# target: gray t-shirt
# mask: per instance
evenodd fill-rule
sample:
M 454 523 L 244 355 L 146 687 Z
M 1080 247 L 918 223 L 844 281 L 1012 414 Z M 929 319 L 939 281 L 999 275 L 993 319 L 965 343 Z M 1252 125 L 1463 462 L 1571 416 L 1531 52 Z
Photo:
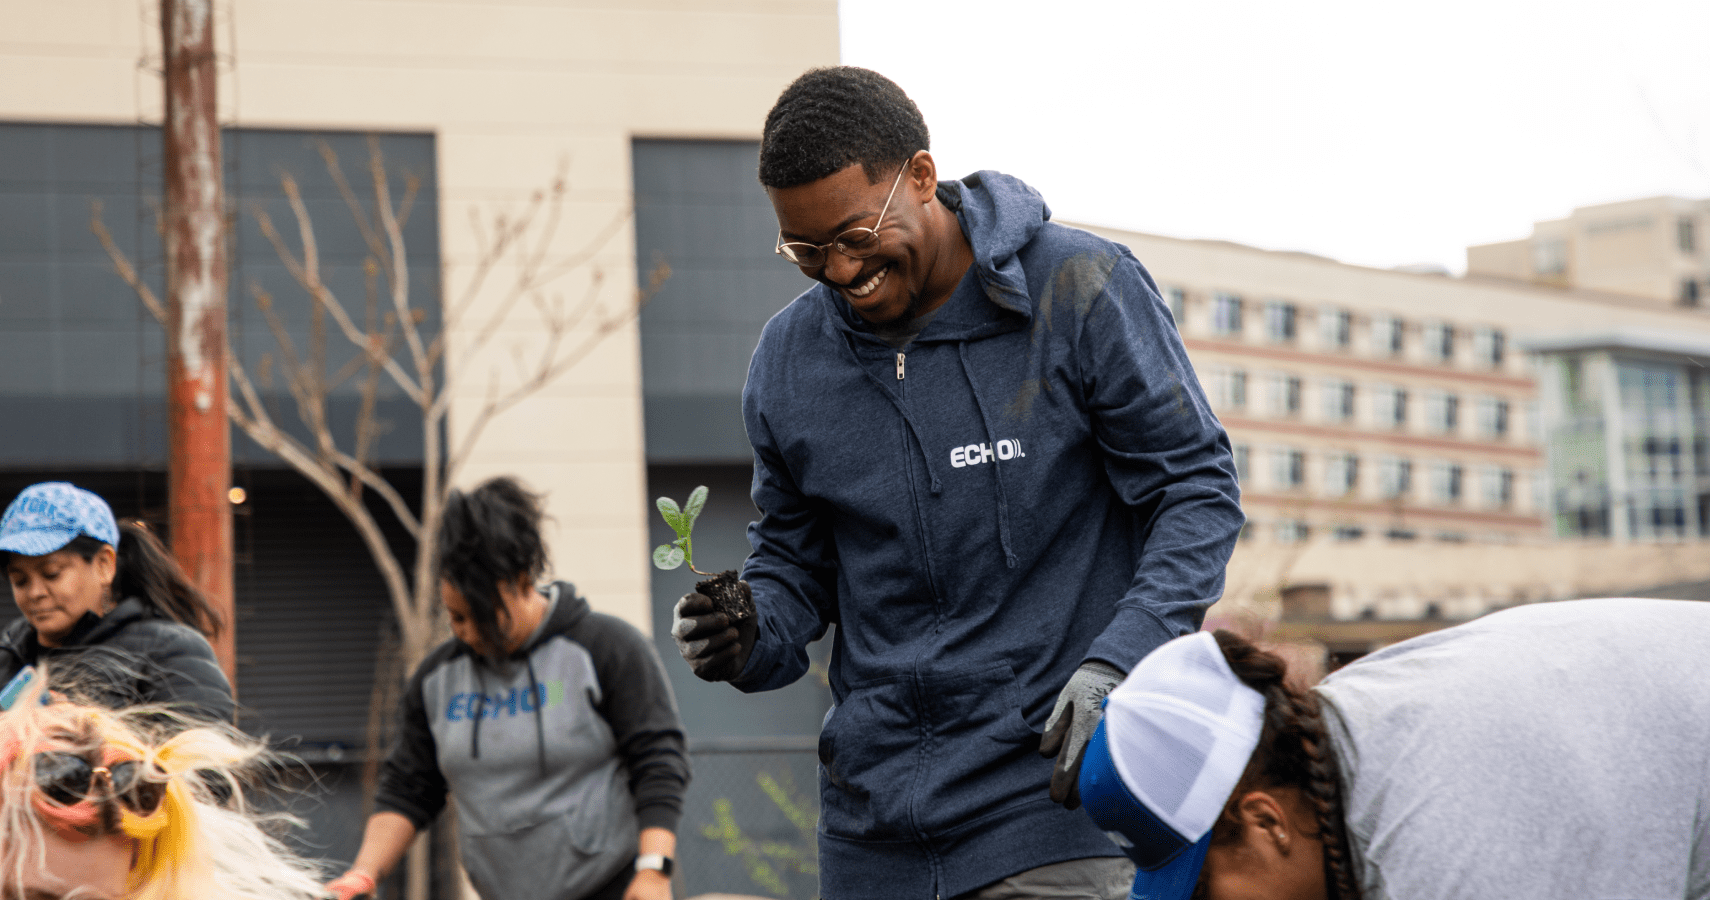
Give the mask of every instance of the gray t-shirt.
M 1558 602 L 1515 608 L 1386 648 L 1334 673 L 1317 688 L 1343 775 L 1349 836 L 1366 900 L 1500 899 L 1507 900 L 1645 900 L 1710 898 L 1710 603 L 1630 599 Z

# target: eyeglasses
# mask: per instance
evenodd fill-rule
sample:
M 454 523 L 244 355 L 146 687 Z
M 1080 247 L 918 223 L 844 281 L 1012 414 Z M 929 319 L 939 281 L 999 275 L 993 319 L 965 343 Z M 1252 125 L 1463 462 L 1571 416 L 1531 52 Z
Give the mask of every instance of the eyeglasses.
M 34 754 L 35 784 L 47 797 L 65 806 L 73 806 L 91 797 L 98 781 L 106 781 L 111 792 L 123 806 L 140 816 L 148 817 L 160 807 L 167 785 L 144 778 L 144 763 L 132 760 L 120 761 L 109 766 L 95 765 L 83 757 L 64 751 L 47 751 Z
M 865 259 L 875 255 L 880 245 L 878 231 L 903 175 L 909 167 L 906 161 L 899 171 L 877 221 L 872 228 L 860 227 L 849 229 L 827 244 L 816 244 L 804 242 L 784 242 L 780 233 L 775 252 L 793 264 L 805 268 L 818 268 L 826 263 L 828 249 L 835 247 L 837 251 L 852 259 Z

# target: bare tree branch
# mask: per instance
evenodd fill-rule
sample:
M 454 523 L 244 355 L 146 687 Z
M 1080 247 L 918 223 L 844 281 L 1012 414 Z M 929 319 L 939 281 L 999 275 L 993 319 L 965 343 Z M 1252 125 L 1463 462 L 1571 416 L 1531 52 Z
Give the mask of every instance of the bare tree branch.
M 321 465 L 310 451 L 267 420 L 252 387 L 247 387 L 247 379 L 242 379 L 239 384 L 246 386 L 245 406 L 241 406 L 234 400 L 228 401 L 228 413 L 231 419 L 262 447 L 289 465 L 318 487 L 339 509 L 357 530 L 387 585 L 394 609 L 407 642 L 428 643 L 424 627 L 411 604 L 407 581 L 378 524 L 362 503 L 343 489 L 343 483 L 334 472 Z M 234 378 L 242 370 L 233 369 Z
M 282 187 L 297 219 L 305 248 L 303 260 L 299 260 L 285 243 L 266 211 L 258 206 L 251 209 L 252 216 L 288 271 L 314 302 L 325 307 L 350 343 L 369 355 L 377 353 L 369 335 L 356 327 L 341 302 L 321 281 L 318 266 L 318 251 L 310 249 L 316 245 L 311 221 L 293 180 L 286 174 L 282 179 Z M 375 359 L 405 394 L 419 404 L 424 401 L 421 386 L 390 356 L 376 355 Z M 317 259 L 316 267 L 311 269 L 306 260 Z
M 131 287 L 148 310 L 157 321 L 164 324 L 166 320 L 166 308 L 150 287 L 142 281 L 135 269 L 114 242 L 102 218 L 103 204 L 99 199 L 91 201 L 92 214 L 90 227 L 99 240 L 121 278 Z
M 534 373 L 507 393 L 498 394 L 496 380 L 490 382 L 487 400 L 477 412 L 475 418 L 456 443 L 456 449 L 447 463 L 448 478 L 453 476 L 467 460 L 485 428 L 497 416 L 538 391 L 583 360 L 602 340 L 628 323 L 662 287 L 671 274 L 670 266 L 660 260 L 650 272 L 648 287 L 636 293 L 634 304 L 626 308 L 625 313 L 611 316 L 597 324 L 571 352 L 561 355 L 557 354 L 557 346 L 567 332 L 565 328 L 554 328 L 548 336 L 546 349 L 539 358 Z
M 319 235 L 295 178 L 281 174 L 281 192 L 295 219 L 297 244 L 291 246 L 262 206 L 251 207 L 250 215 L 307 301 L 308 345 L 290 331 L 281 301 L 258 283 L 249 289 L 274 339 L 278 373 L 307 438 L 282 428 L 242 361 L 230 353 L 228 416 L 251 440 L 314 484 L 356 528 L 386 587 L 401 637 L 390 679 L 398 682 L 425 656 L 444 627 L 433 570 L 438 532 L 449 488 L 491 422 L 586 359 L 603 339 L 627 326 L 671 274 L 661 261 L 649 273 L 646 287 L 602 307 L 603 274 L 588 266 L 624 229 L 631 211 L 621 210 L 572 252 L 557 254 L 568 194 L 563 164 L 549 188 L 533 192 L 520 209 L 485 216 L 472 211 L 470 226 L 477 252 L 455 300 L 448 299 L 446 272 L 433 296 L 413 299 L 404 229 L 420 190 L 420 178 L 407 174 L 401 196 L 394 197 L 378 139 L 368 144 L 368 185 L 360 194 L 346 178 L 330 145 L 320 142 L 321 156 L 356 225 L 364 248 L 365 306 L 361 325 L 325 281 Z M 389 380 L 420 411 L 422 488 L 416 508 L 377 468 L 382 385 Z M 468 380 L 471 361 L 528 312 L 533 316 L 528 339 L 539 343 L 514 355 L 519 365 L 507 380 L 494 372 L 468 425 L 454 437 L 447 426 L 456 378 Z M 165 308 L 103 227 L 101 205 L 94 204 L 91 225 L 119 275 L 157 319 L 164 320 Z M 409 575 L 364 495 L 370 491 L 379 498 L 416 545 Z M 352 438 L 335 431 L 331 411 L 348 390 L 357 399 Z M 328 351 L 334 331 L 357 351 L 348 359 Z M 564 279 L 586 271 L 575 302 L 567 302 Z M 265 387 L 275 363 L 275 354 L 264 354 L 255 369 Z M 449 354 L 448 337 L 453 331 L 469 339 Z M 431 327 L 425 308 L 438 303 L 441 319 Z M 480 319 L 468 328 L 462 321 L 479 310 Z

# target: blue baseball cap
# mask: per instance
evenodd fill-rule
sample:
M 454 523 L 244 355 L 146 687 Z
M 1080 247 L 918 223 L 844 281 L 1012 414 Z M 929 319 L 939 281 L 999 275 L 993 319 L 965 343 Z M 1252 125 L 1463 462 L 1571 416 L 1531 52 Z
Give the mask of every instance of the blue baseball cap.
M 1215 825 L 1258 743 L 1263 726 L 1264 698 L 1234 675 L 1211 633 L 1200 632 L 1170 641 L 1148 655 L 1107 698 L 1102 719 L 1086 749 L 1078 781 L 1084 810 L 1138 866 L 1130 900 L 1189 900 L 1197 885 Z
M 117 548 L 120 533 L 109 505 L 98 495 L 65 482 L 46 482 L 29 486 L 14 499 L 0 519 L 0 551 L 29 556 L 43 556 L 61 549 L 79 535 L 87 535 Z

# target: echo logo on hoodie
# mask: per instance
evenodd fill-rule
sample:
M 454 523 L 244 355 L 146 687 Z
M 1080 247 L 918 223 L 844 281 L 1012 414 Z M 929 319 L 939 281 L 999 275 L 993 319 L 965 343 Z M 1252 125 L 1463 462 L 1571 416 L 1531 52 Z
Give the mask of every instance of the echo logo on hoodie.
M 995 459 L 1000 460 L 1008 460 L 1025 456 L 1018 439 L 998 440 L 995 445 L 988 443 L 977 443 L 953 448 L 950 454 L 950 463 L 953 468 L 960 468 L 988 463 Z
M 540 682 L 533 691 L 527 688 L 511 688 L 508 693 L 484 695 L 475 691 L 453 694 L 446 707 L 445 716 L 448 721 L 472 720 L 480 716 L 491 719 L 532 713 L 537 709 L 547 709 L 563 701 L 565 692 L 563 681 Z

